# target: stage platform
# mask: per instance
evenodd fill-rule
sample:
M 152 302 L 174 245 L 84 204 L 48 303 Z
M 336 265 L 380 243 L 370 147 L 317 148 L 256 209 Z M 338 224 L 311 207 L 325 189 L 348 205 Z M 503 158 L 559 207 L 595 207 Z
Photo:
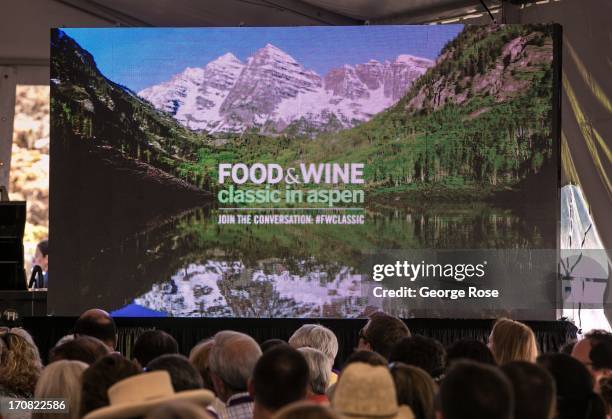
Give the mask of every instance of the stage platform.
M 359 329 L 366 323 L 366 319 L 238 319 L 216 318 L 116 318 L 119 334 L 118 350 L 127 356 L 131 356 L 136 338 L 143 332 L 150 329 L 161 329 L 173 335 L 179 343 L 181 352 L 187 354 L 192 347 L 202 339 L 210 337 L 218 331 L 228 329 L 245 332 L 252 336 L 260 343 L 271 338 L 288 339 L 297 328 L 306 323 L 320 323 L 332 329 L 337 335 L 339 342 L 339 352 L 335 363 L 340 366 L 357 345 Z M 446 346 L 459 339 L 475 339 L 486 342 L 494 320 L 438 319 L 407 319 L 406 322 L 413 334 L 419 334 L 436 338 Z M 48 352 L 62 336 L 71 333 L 76 317 L 22 317 L 22 325 L 31 332 L 40 349 L 43 359 L 47 358 Z M 577 328 L 572 323 L 565 321 L 526 321 L 535 332 L 541 352 L 557 351 L 566 341 L 576 338 Z

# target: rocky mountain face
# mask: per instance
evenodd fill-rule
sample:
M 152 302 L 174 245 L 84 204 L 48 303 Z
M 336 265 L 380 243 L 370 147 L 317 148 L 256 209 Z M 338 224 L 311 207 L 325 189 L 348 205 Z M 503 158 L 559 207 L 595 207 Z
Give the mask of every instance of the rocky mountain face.
M 170 113 L 185 126 L 194 130 L 205 130 L 211 132 L 240 132 L 251 129 L 266 133 L 278 133 L 290 127 L 299 134 L 308 131 L 326 131 L 347 128 L 368 120 L 375 114 L 396 103 L 419 77 L 434 63 L 430 60 L 408 55 L 399 55 L 395 60 L 382 62 L 374 60 L 353 66 L 347 65 L 332 69 L 323 76 L 307 69 L 288 54 L 271 44 L 267 44 L 243 63 L 229 52 L 201 68 L 188 68 L 168 81 L 142 90 L 138 94 L 159 109 Z
M 495 103 L 500 103 L 522 95 L 533 86 L 534 76 L 543 68 L 549 67 L 552 54 L 552 40 L 545 32 L 536 31 L 521 33 L 520 27 L 511 25 L 482 28 L 468 28 L 444 48 L 437 60 L 435 67 L 416 84 L 406 99 L 406 109 L 411 113 L 425 109 L 436 110 L 447 104 L 465 105 L 474 97 L 492 97 Z M 463 47 L 471 44 L 471 48 Z

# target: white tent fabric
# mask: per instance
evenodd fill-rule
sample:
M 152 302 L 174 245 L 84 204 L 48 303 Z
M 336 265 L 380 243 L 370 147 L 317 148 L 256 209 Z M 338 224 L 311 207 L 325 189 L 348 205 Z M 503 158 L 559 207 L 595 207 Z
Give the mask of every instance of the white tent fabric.
M 411 16 L 416 17 L 437 12 L 447 14 L 451 12 L 472 12 L 477 10 L 478 1 L 460 0 L 417 0 L 407 1 L 385 0 L 372 1 L 370 0 L 303 0 L 322 9 L 333 11 L 339 14 L 362 20 L 371 20 L 384 19 L 401 16 Z M 496 1 L 487 1 L 487 6 L 493 6 L 498 5 L 502 2 Z
M 586 201 L 580 187 L 576 185 L 566 185 L 561 190 L 561 230 L 560 235 L 562 271 L 566 277 L 562 282 L 564 305 L 563 316 L 572 320 L 579 327 L 587 331 L 594 328 L 612 329 L 605 316 L 604 310 L 600 308 L 583 308 L 587 307 L 601 307 L 604 302 L 604 297 L 609 275 L 609 262 L 598 231 L 593 221 Z

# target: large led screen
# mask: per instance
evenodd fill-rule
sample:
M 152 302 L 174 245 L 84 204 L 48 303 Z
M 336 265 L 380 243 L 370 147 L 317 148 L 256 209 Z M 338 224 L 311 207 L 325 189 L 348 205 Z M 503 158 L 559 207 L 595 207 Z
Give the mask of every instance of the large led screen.
M 120 316 L 239 317 L 362 317 L 379 308 L 401 316 L 488 317 L 517 310 L 553 310 L 555 305 L 556 257 L 559 203 L 558 186 L 555 31 L 548 25 L 430 26 L 394 26 L 257 28 L 169 28 L 53 29 L 51 37 L 51 197 L 49 313 L 72 316 L 89 307 L 102 307 Z

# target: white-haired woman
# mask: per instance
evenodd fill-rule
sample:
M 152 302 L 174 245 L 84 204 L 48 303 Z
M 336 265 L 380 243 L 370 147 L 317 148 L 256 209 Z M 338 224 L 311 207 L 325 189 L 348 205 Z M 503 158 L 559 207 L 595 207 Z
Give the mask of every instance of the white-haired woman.
M 332 366 L 331 362 L 327 356 L 322 352 L 316 349 L 307 347 L 303 347 L 298 349 L 302 354 L 306 360 L 309 368 L 309 376 L 310 382 L 308 392 L 308 400 L 320 404 L 329 404 L 329 400 L 326 395 L 326 391 L 328 387 L 332 372 L 331 370 Z
M 318 324 L 304 324 L 293 333 L 288 342 L 291 346 L 297 349 L 307 347 L 316 349 L 320 351 L 328 357 L 330 361 L 330 368 L 332 368 L 338 351 L 339 344 L 336 336 L 330 329 Z M 334 384 L 337 380 L 337 374 L 332 371 L 330 376 L 329 385 Z

